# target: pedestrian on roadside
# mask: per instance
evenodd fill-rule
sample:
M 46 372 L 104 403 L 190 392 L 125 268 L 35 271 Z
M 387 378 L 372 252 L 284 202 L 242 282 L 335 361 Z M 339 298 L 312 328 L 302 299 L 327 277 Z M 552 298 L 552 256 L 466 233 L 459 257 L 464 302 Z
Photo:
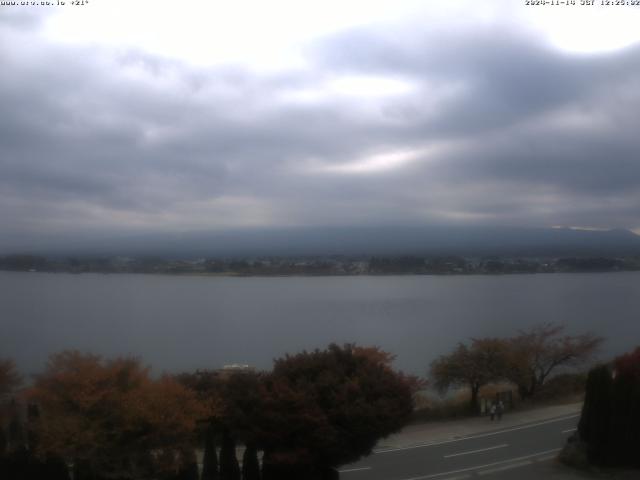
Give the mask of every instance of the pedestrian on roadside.
M 490 420 L 493 421 L 494 421 L 495 416 L 497 407 L 495 402 L 494 401 L 491 405 L 490 410 Z
M 498 421 L 500 421 L 504 412 L 504 405 L 502 401 L 503 400 L 500 400 L 497 406 L 497 417 Z

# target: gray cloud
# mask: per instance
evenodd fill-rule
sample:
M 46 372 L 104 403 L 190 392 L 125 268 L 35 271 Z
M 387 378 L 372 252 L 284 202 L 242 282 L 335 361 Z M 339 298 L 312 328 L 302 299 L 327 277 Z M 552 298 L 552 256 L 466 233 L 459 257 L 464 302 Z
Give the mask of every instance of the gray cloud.
M 640 109 L 640 48 L 632 47 L 609 54 L 571 55 L 550 48 L 528 34 L 507 28 L 448 31 L 415 29 L 382 32 L 374 28 L 365 28 L 322 39 L 307 48 L 307 68 L 266 74 L 233 65 L 199 68 L 134 50 L 116 51 L 95 47 L 70 47 L 32 39 L 34 50 L 24 53 L 0 49 L 3 68 L 0 77 L 0 221 L 11 238 L 93 229 L 118 232 L 217 228 L 233 225 L 379 224 L 405 222 L 467 222 L 497 224 L 549 225 L 560 224 L 635 228 L 639 226 L 640 174 L 636 111 Z M 327 82 L 338 75 L 391 76 L 413 86 L 408 93 L 378 97 L 352 96 L 327 92 Z M 337 167 L 398 150 L 416 152 L 413 160 L 370 171 L 341 170 Z M 37 29 L 38 19 L 16 16 L 0 21 L 0 41 L 16 41 L 24 28 Z M 434 146 L 442 147 L 431 154 L 423 151 Z

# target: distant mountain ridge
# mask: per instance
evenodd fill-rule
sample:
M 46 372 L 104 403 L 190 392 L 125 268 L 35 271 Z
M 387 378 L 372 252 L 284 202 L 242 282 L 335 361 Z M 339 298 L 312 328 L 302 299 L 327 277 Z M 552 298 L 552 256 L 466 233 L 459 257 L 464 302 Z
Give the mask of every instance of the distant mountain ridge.
M 567 228 L 544 228 L 457 226 L 394 226 L 389 227 L 317 227 L 242 229 L 215 232 L 210 231 L 152 234 L 95 240 L 77 240 L 58 245 L 41 246 L 36 253 L 48 255 L 99 255 L 154 256 L 188 258 L 205 257 L 310 256 L 345 255 L 354 256 L 389 255 L 409 255 L 516 256 L 525 257 L 548 256 L 607 256 L 640 255 L 640 236 L 626 229 L 598 230 L 583 230 Z

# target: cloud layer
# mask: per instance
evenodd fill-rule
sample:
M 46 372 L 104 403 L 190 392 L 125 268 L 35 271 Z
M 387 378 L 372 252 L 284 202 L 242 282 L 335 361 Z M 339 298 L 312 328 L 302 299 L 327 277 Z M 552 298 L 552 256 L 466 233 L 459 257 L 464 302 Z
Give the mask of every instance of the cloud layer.
M 103 44 L 54 41 L 46 35 L 47 16 L 39 12 L 6 8 L 0 14 L 0 220 L 5 234 L 0 249 L 44 236 L 216 229 L 243 226 L 457 223 L 541 226 L 640 227 L 640 136 L 637 129 L 640 106 L 640 45 L 589 54 L 563 51 L 506 17 L 484 22 L 429 23 L 423 18 L 352 26 L 308 40 L 300 48 L 303 61 L 261 70 L 239 61 L 198 65 L 131 45 L 115 47 Z

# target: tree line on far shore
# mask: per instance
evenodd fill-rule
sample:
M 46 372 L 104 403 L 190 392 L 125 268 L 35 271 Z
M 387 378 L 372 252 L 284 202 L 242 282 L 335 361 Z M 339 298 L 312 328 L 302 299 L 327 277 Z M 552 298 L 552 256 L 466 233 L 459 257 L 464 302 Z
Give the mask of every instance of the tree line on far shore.
M 636 256 L 626 257 L 582 257 L 538 258 L 502 256 L 487 256 L 471 257 L 430 255 L 426 256 L 391 255 L 370 257 L 364 256 L 311 256 L 293 257 L 172 259 L 159 257 L 113 257 L 49 258 L 37 255 L 20 254 L 0 256 L 0 270 L 23 271 L 82 273 L 137 273 L 160 274 L 233 275 L 247 276 L 346 275 L 458 274 L 503 274 L 583 272 L 640 271 L 640 258 Z
M 17 394 L 21 379 L 11 361 L 0 361 L 0 399 L 4 399 L 0 420 L 0 476 L 4 480 L 68 480 L 72 473 L 74 480 L 148 479 L 181 480 L 333 479 L 339 476 L 335 468 L 370 453 L 378 440 L 402 428 L 413 412 L 413 395 L 422 385 L 419 379 L 394 371 L 391 366 L 393 356 L 375 347 L 331 344 L 327 349 L 286 356 L 276 360 L 271 372 L 208 370 L 155 378 L 137 358 L 108 359 L 76 351 L 67 351 L 52 355 L 44 371 L 36 376 L 32 386 Z M 241 466 L 236 455 L 239 445 L 245 447 Z M 197 451 L 203 452 L 202 471 L 198 469 Z

